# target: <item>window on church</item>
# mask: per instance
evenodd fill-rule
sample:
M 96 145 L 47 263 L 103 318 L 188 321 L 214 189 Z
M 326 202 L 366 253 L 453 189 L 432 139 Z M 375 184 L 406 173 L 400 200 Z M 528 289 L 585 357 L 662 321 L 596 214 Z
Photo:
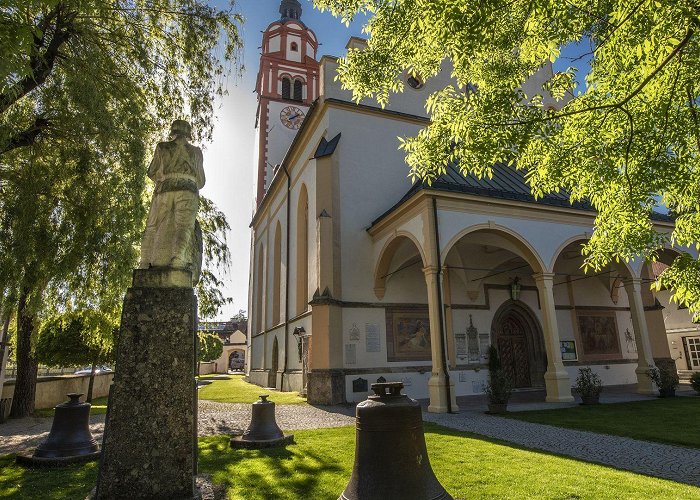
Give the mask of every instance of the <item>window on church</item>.
M 282 98 L 285 99 L 290 99 L 291 97 L 291 82 L 289 78 L 285 77 L 282 80 Z
M 294 85 L 294 95 L 293 99 L 297 101 L 302 101 L 303 99 L 303 82 L 300 80 L 295 80 Z
M 291 51 L 296 52 L 298 52 L 298 44 L 296 42 L 292 42 L 291 45 Z

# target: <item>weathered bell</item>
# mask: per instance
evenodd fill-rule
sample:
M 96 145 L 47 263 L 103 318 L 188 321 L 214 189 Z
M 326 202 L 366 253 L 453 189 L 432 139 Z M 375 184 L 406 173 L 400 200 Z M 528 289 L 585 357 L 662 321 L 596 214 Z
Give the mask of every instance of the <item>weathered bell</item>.
M 275 403 L 268 401 L 268 395 L 261 395 L 259 400 L 252 404 L 252 414 L 251 421 L 246 431 L 240 436 L 235 437 L 230 440 L 233 447 L 248 448 L 257 448 L 270 447 L 284 444 L 293 441 L 293 435 L 285 435 L 276 423 L 275 416 Z
M 93 454 L 99 451 L 99 445 L 91 434 L 89 427 L 90 403 L 80 403 L 80 398 L 83 394 L 72 393 L 68 395 L 70 401 L 62 403 L 56 406 L 51 430 L 48 437 L 35 450 L 33 457 L 40 458 L 67 458 Z
M 356 406 L 356 445 L 354 466 L 350 482 L 338 500 L 385 500 L 390 499 L 413 500 L 453 500 L 437 480 L 429 463 L 423 430 L 421 408 L 418 402 L 402 394 L 403 383 L 398 382 L 372 384 L 371 388 L 376 393 Z

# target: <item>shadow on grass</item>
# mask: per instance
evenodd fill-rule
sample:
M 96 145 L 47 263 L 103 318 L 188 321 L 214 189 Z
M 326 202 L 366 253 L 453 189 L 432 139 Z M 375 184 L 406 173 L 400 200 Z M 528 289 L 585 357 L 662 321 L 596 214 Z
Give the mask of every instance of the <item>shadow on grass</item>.
M 7 455 L 0 458 L 0 498 L 15 499 L 44 499 L 49 500 L 80 499 L 85 498 L 95 485 L 98 467 L 96 462 L 85 464 L 79 464 L 58 468 L 26 468 L 15 463 L 15 455 Z
M 230 498 L 252 499 L 317 498 L 336 499 L 347 483 L 352 466 L 353 456 L 347 456 L 354 454 L 354 429 L 341 428 L 318 431 L 295 431 L 296 443 L 284 448 L 275 448 L 259 450 L 230 449 L 229 437 L 217 436 L 200 439 L 199 468 L 201 472 L 211 474 L 216 483 L 223 483 L 226 487 Z

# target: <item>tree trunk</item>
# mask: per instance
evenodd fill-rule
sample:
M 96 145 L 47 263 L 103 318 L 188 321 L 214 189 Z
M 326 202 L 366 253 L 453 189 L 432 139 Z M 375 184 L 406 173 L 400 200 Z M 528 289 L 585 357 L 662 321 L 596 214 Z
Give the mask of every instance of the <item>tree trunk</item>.
M 28 308 L 28 294 L 23 292 L 18 302 L 17 321 L 17 344 L 16 348 L 17 368 L 17 374 L 10 416 L 16 418 L 30 416 L 34 411 L 38 366 L 37 359 L 32 352 L 31 343 L 35 318 Z
M 88 389 L 86 400 L 87 403 L 91 403 L 92 401 L 93 388 L 94 384 L 95 373 L 97 361 L 93 361 L 92 365 L 91 372 Z
M 3 323 L 2 331 L 0 331 L 0 397 L 1 397 L 6 377 L 6 365 L 8 357 L 8 352 L 9 348 L 8 341 L 8 333 L 11 316 L 9 308 L 5 312 Z M 5 416 L 4 414 L 0 413 L 0 422 L 4 420 Z M 3 412 L 3 408 L 0 406 L 0 412 Z

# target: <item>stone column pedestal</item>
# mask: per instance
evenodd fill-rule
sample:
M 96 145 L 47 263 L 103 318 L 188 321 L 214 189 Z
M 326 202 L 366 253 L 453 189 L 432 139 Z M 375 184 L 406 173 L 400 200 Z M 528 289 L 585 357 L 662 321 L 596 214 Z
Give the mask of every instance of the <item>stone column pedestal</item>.
M 166 269 L 135 270 L 133 286 L 127 291 L 124 301 L 117 351 L 116 372 L 110 393 L 103 445 L 103 451 L 95 496 L 97 500 L 184 499 L 199 498 L 195 485 L 197 454 L 197 427 L 195 371 L 196 365 L 196 303 L 189 271 Z
M 573 402 L 574 398 L 572 395 L 570 378 L 563 364 L 553 291 L 554 273 L 539 273 L 533 275 L 537 285 L 540 299 L 544 338 L 548 363 L 547 370 L 544 376 L 546 391 L 546 402 Z

